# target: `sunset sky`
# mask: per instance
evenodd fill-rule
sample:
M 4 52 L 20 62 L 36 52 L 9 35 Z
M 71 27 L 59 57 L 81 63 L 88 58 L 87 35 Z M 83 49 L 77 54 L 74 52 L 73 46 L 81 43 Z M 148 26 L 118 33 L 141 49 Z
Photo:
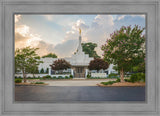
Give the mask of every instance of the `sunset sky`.
M 82 41 L 83 43 L 88 42 L 93 42 L 98 44 L 98 47 L 96 48 L 97 54 L 101 56 L 102 55 L 101 46 L 105 43 L 107 38 L 109 38 L 110 34 L 121 27 L 122 26 L 127 26 L 131 25 L 133 27 L 135 24 L 141 26 L 141 27 L 145 27 L 145 15 L 91 15 L 22 15 L 19 14 L 15 15 L 15 49 L 18 48 L 22 48 L 26 46 L 36 47 L 40 48 L 39 49 L 37 53 L 41 56 L 45 55 L 48 53 L 56 53 L 59 58 L 64 57 L 68 57 L 72 55 L 76 50 L 78 46 L 79 27 L 82 31 Z

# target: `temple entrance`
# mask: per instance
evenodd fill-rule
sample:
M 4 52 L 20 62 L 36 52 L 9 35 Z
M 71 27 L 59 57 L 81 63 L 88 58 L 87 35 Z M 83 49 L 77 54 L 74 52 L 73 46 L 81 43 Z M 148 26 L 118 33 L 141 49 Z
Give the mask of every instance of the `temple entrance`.
M 75 67 L 75 78 L 85 78 L 85 72 L 84 67 Z

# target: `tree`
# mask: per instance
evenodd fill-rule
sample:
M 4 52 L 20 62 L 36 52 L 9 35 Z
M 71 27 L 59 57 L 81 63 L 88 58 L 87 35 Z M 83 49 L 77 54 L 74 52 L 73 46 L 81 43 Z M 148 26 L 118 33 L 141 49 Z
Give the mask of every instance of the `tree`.
M 57 59 L 59 60 L 55 60 L 52 65 L 50 65 L 53 70 L 58 70 L 62 71 L 63 70 L 71 67 L 70 63 L 63 59 Z
M 30 64 L 30 68 L 28 68 L 26 69 L 26 73 L 30 73 L 33 74 L 33 78 L 34 76 L 35 78 L 34 74 L 35 74 L 39 73 L 38 68 L 37 64 L 36 66 L 34 61 L 31 66 Z
M 42 56 L 42 58 L 50 57 L 53 58 L 57 58 L 57 55 L 53 53 L 49 53 L 49 54 Z
M 44 73 L 44 69 L 42 68 L 40 71 L 40 73 L 44 74 L 42 73 Z
M 107 69 L 109 66 L 109 64 L 105 61 L 103 59 L 97 58 L 95 59 L 90 61 L 88 68 L 91 70 L 97 70 L 98 71 L 102 69 Z
M 47 68 L 46 71 L 47 74 L 49 72 L 49 68 Z
M 145 56 L 145 36 L 142 34 L 144 30 L 144 28 L 142 29 L 137 25 L 136 24 L 132 30 L 131 27 L 132 26 L 124 27 L 124 26 L 120 28 L 121 29 L 115 31 L 114 33 L 110 35 L 110 39 L 108 39 L 105 45 L 103 45 L 101 49 L 103 50 L 104 54 L 103 53 L 104 59 L 104 60 L 117 66 L 117 70 L 120 72 L 120 76 L 121 82 L 124 82 L 124 73 L 131 70 L 134 66 L 136 66 L 143 62 L 144 62 Z
M 99 57 L 94 49 L 97 47 L 97 44 L 95 43 L 88 42 L 90 43 L 82 43 L 82 47 L 84 52 L 86 53 L 84 54 L 89 54 L 89 57 L 100 58 L 100 55 Z
M 36 54 L 36 50 L 38 50 L 38 48 L 25 47 L 25 48 L 20 49 L 16 49 L 15 54 L 15 66 L 16 70 L 20 70 L 22 72 L 23 76 L 24 82 L 26 82 L 26 74 L 28 73 L 32 73 L 34 72 L 30 70 L 35 69 L 36 69 L 39 64 L 43 62 L 39 60 L 41 58 Z

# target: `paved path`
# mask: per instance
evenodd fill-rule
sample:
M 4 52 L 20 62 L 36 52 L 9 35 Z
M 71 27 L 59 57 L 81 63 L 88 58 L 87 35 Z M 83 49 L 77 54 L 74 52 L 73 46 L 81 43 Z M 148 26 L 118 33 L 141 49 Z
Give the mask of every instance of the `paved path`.
M 81 79 L 83 80 L 52 80 L 46 81 L 48 80 L 43 80 L 43 82 L 48 83 L 48 86 L 98 86 L 96 84 L 98 83 L 110 81 L 117 80 L 115 79 L 95 79 L 85 80 Z M 42 81 L 41 79 L 40 81 Z
M 107 87 L 89 86 L 84 86 L 80 87 L 76 86 L 36 86 L 15 86 L 15 100 L 18 101 L 23 101 L 34 102 L 38 101 L 43 102 L 70 102 L 79 101 L 83 102 L 88 101 L 144 101 L 145 99 L 145 87 Z

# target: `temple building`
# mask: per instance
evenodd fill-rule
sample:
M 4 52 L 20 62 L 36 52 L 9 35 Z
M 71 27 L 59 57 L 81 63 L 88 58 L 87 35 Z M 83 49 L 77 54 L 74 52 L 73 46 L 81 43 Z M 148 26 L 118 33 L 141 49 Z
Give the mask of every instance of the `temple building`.
M 40 71 L 43 67 L 44 70 L 47 70 L 48 67 L 49 71 L 49 75 L 52 75 L 52 73 L 50 65 L 53 64 L 54 61 L 60 59 L 64 59 L 70 63 L 71 64 L 71 68 L 70 70 L 71 76 L 72 74 L 74 78 L 83 78 L 87 77 L 89 69 L 88 71 L 88 66 L 90 62 L 90 61 L 94 59 L 93 57 L 89 57 L 89 55 L 84 53 L 82 49 L 81 43 L 82 39 L 81 34 L 81 29 L 79 29 L 79 42 L 77 50 L 71 57 L 61 58 L 41 58 L 41 62 L 42 61 L 44 62 L 40 64 L 38 68 L 39 68 Z M 108 74 L 112 72 L 110 71 L 114 71 L 112 67 L 114 66 L 112 65 L 110 65 L 107 71 L 108 71 Z

